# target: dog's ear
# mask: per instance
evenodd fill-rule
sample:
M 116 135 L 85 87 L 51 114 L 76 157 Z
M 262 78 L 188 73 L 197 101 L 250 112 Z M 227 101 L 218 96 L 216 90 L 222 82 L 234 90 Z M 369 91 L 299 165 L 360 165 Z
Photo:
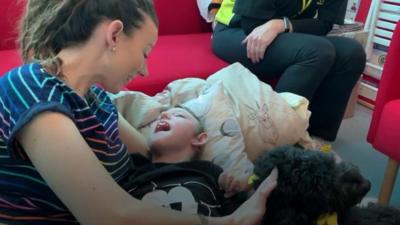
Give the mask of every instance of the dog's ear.
M 357 167 L 349 163 L 340 163 L 337 167 L 336 179 L 335 186 L 338 196 L 337 197 L 338 205 L 336 210 L 340 211 L 345 210 L 359 203 L 363 199 L 370 189 L 371 185 L 369 181 L 363 177 Z

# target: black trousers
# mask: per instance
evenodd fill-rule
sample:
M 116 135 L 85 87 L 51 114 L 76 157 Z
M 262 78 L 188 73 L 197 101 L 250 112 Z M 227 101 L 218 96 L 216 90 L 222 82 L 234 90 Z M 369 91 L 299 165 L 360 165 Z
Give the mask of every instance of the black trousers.
M 366 58 L 364 50 L 358 42 L 350 38 L 321 36 L 299 33 L 281 33 L 266 50 L 263 60 L 258 63 L 254 64 L 247 58 L 246 46 L 241 43 L 246 36 L 242 28 L 232 28 L 217 23 L 213 36 L 212 45 L 215 54 L 229 63 L 240 62 L 261 79 L 279 77 L 279 81 L 274 89 L 278 92 L 291 92 L 306 97 L 310 102 L 310 110 L 312 114 L 310 120 L 309 134 L 331 141 L 335 141 L 346 107 L 350 94 L 365 66 Z

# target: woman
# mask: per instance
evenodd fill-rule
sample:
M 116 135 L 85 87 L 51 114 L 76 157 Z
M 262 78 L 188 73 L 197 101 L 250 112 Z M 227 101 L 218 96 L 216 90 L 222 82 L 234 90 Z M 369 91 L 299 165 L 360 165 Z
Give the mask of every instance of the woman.
M 28 0 L 20 36 L 22 53 L 27 64 L 12 70 L 0 79 L 0 188 L 0 223 L 11 224 L 126 224 L 176 224 L 256 224 L 264 213 L 266 197 L 276 184 L 276 174 L 266 181 L 256 194 L 229 216 L 218 218 L 209 218 L 193 215 L 189 215 L 148 204 L 133 198 L 120 186 L 135 168 L 128 153 L 147 150 L 143 141 L 134 137 L 134 130 L 118 113 L 104 90 L 95 86 L 98 82 L 107 91 L 115 93 L 136 74 L 147 75 L 146 59 L 157 39 L 157 20 L 151 1 L 145 0 Z
M 235 0 L 224 0 L 216 18 L 217 23 L 213 36 L 213 50 L 220 57 L 229 62 L 240 62 L 263 80 L 279 76 L 275 89 L 279 92 L 292 92 L 306 97 L 310 102 L 310 109 L 312 113 L 309 130 L 310 134 L 328 141 L 334 141 L 341 123 L 349 96 L 365 65 L 365 54 L 361 45 L 352 39 L 340 37 L 328 37 L 324 36 L 332 29 L 333 24 L 343 24 L 347 1 L 343 0 Z

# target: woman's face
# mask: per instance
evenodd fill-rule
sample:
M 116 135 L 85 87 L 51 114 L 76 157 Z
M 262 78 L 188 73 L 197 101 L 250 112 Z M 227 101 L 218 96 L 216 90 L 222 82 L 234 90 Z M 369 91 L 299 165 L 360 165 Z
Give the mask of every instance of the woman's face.
M 145 15 L 145 20 L 140 28 L 135 30 L 131 35 L 126 35 L 123 31 L 118 36 L 118 40 L 114 49 L 112 49 L 113 55 L 111 62 L 111 72 L 103 83 L 103 87 L 108 91 L 112 93 L 116 93 L 120 91 L 122 87 L 126 85 L 131 79 L 137 75 L 141 75 L 143 76 L 147 75 L 147 57 L 156 42 L 158 33 L 157 28 L 152 19 Z

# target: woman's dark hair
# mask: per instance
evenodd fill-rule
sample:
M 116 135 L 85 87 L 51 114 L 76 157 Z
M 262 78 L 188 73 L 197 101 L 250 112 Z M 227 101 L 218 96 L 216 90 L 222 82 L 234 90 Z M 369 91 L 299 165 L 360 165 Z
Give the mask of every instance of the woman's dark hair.
M 54 61 L 56 56 L 62 49 L 73 46 L 79 45 L 88 40 L 97 25 L 101 22 L 107 19 L 114 20 L 116 19 L 121 20 L 124 25 L 124 34 L 131 35 L 138 27 L 139 29 L 148 15 L 158 27 L 158 20 L 151 0 L 28 0 L 26 6 L 26 13 L 22 19 L 19 40 L 23 58 L 25 62 L 29 62 L 33 60 L 46 61 Z

